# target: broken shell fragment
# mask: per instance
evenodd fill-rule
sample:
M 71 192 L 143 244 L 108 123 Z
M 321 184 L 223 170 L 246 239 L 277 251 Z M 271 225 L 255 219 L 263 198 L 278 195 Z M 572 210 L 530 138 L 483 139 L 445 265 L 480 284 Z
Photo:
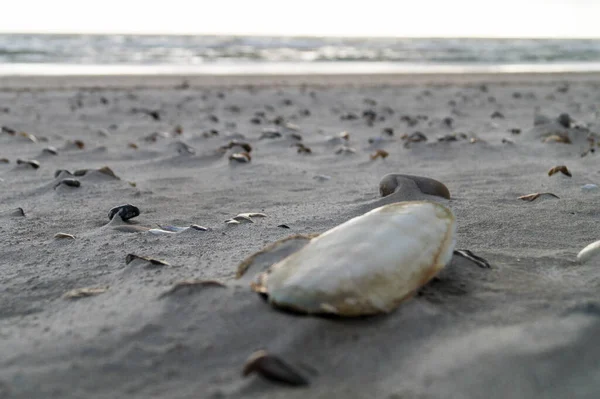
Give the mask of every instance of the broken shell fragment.
M 60 232 L 54 235 L 55 240 L 56 239 L 75 239 L 75 236 L 71 234 L 63 233 Z
M 552 168 L 548 171 L 548 176 L 551 176 L 559 172 L 569 177 L 573 177 L 572 176 L 570 172 L 565 165 L 559 165 L 561 166 L 556 166 Z
M 208 231 L 209 229 L 205 227 L 194 224 L 193 224 L 188 227 L 171 226 L 167 225 L 163 226 L 164 225 L 158 225 L 162 230 L 170 232 L 178 233 L 189 230 L 190 229 L 200 231 Z
M 164 230 L 162 229 L 160 229 L 151 228 L 146 231 L 149 233 L 155 235 L 172 235 L 177 234 L 176 232 Z
M 491 268 L 491 266 L 488 261 L 474 254 L 472 251 L 468 250 L 464 250 L 456 249 L 458 250 L 454 250 L 454 254 L 460 256 L 473 262 L 482 268 Z
M 25 132 L 22 132 L 18 133 L 18 135 L 19 137 L 25 139 L 25 140 L 33 143 L 37 143 L 38 142 L 37 138 L 33 135 Z
M 133 262 L 136 264 L 144 265 L 144 267 L 149 268 L 157 267 L 170 266 L 167 262 L 148 257 L 132 254 L 128 254 L 125 259 L 127 266 Z
M 568 135 L 562 134 L 555 134 L 547 137 L 542 141 L 545 143 L 554 143 L 552 142 L 559 143 L 570 144 L 572 143 Z
M 394 193 L 401 188 L 403 181 L 410 180 L 414 182 L 420 191 L 424 194 L 442 197 L 446 199 L 450 199 L 450 193 L 447 187 L 442 183 L 436 180 L 430 178 L 418 176 L 399 174 L 388 174 L 382 178 L 379 184 L 379 191 L 381 196 L 384 197 Z
M 251 161 L 251 157 L 249 153 L 245 152 L 241 152 L 243 153 L 235 153 L 229 156 L 229 160 L 232 161 L 236 161 L 240 163 L 248 163 Z
M 137 207 L 130 204 L 123 205 L 117 206 L 110 209 L 108 215 L 109 220 L 111 220 L 116 216 L 114 215 L 119 215 L 124 222 L 128 220 L 136 217 L 140 215 L 140 211 Z
M 306 245 L 272 266 L 253 280 L 250 287 L 256 292 L 267 295 L 269 302 L 274 306 L 310 314 L 328 313 L 343 316 L 359 316 L 391 312 L 403 301 L 409 298 L 440 271 L 452 258 L 455 242 L 456 220 L 451 210 L 440 204 L 427 201 L 410 201 L 389 204 L 352 219 L 314 238 Z
M 93 296 L 101 294 L 107 291 L 109 287 L 108 286 L 104 287 L 89 287 L 76 289 L 69 291 L 63 295 L 63 298 L 68 299 L 76 299 Z
M 584 263 L 597 256 L 600 252 L 600 241 L 596 241 L 588 245 L 579 252 L 577 256 L 577 260 L 581 263 Z
M 375 159 L 380 158 L 384 159 L 387 158 L 389 154 L 387 151 L 379 149 L 375 153 L 370 155 L 370 159 L 373 160 L 377 160 Z
M 356 150 L 354 148 L 343 145 L 337 149 L 335 153 L 338 154 L 352 154 L 356 153 Z
M 263 213 L 259 213 L 251 212 L 249 213 L 242 213 L 237 215 L 235 219 L 238 217 L 245 218 L 266 218 L 267 216 L 267 215 Z
M 54 156 L 58 155 L 58 152 L 56 148 L 51 146 L 43 149 L 42 152 L 44 154 L 54 155 Z
M 293 386 L 304 386 L 309 385 L 309 380 L 277 356 L 268 354 L 265 350 L 260 350 L 250 355 L 243 367 L 242 375 L 246 377 L 254 373 L 256 373 L 265 378 L 272 381 L 283 383 Z
M 40 167 L 40 163 L 39 162 L 35 160 L 31 160 L 17 159 L 16 162 L 19 165 L 26 165 L 34 169 L 38 169 Z
M 526 201 L 531 202 L 543 196 L 553 197 L 558 199 L 560 197 L 552 193 L 547 192 L 543 193 L 534 193 L 518 197 L 518 199 L 520 199 Z

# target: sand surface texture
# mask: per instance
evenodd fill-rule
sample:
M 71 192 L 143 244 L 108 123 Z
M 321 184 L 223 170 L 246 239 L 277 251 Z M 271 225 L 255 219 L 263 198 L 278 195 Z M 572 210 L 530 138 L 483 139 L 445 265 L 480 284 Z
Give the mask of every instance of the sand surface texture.
M 9 161 L 0 163 L 0 398 L 539 398 L 600 398 L 600 259 L 578 264 L 575 256 L 586 245 L 599 239 L 599 192 L 582 192 L 584 184 L 600 184 L 599 151 L 588 151 L 599 126 L 600 83 L 562 81 L 367 87 L 271 87 L 0 91 L 0 157 Z M 491 262 L 490 270 L 458 257 L 415 296 L 390 314 L 366 318 L 344 319 L 294 315 L 274 309 L 249 288 L 247 279 L 235 280 L 237 264 L 266 245 L 293 234 L 320 233 L 384 203 L 419 199 L 438 200 L 455 211 L 458 225 L 457 248 L 468 249 Z M 242 378 L 245 359 L 260 348 L 278 356 L 305 376 L 311 385 L 297 388 L 276 384 L 255 374 Z M 396 193 L 381 199 L 378 182 L 389 172 L 434 178 L 449 187 L 451 200 L 423 194 L 415 184 L 402 184 Z M 127 223 L 108 220 L 109 209 L 128 202 L 140 208 L 141 214 Z M 234 139 L 251 144 L 251 163 L 241 163 L 227 159 L 241 147 L 218 150 Z M 210 231 L 190 229 L 177 234 L 152 235 L 147 227 L 203 225 Z M 223 222 L 243 212 L 262 212 L 268 217 L 230 226 Z M 216 280 L 226 285 L 198 285 L 169 292 L 176 283 L 191 279 Z M 169 265 L 150 265 L 138 259 L 126 264 L 127 254 L 157 258 Z M 66 292 L 94 287 L 84 298 L 64 298 Z M 573 177 L 547 172 L 557 165 L 566 165 Z M 56 170 L 91 170 L 76 177 Z M 390 154 L 385 158 L 369 159 L 380 148 Z M 529 202 L 517 197 L 552 192 Z M 566 112 L 573 119 L 561 124 L 556 118 Z M 79 187 L 59 183 L 66 179 L 79 180 Z M 16 159 L 39 161 L 39 168 L 20 162 Z M 96 171 L 107 165 L 116 176 Z M 312 152 L 298 153 L 299 141 Z M 420 131 L 428 141 L 412 142 L 417 136 Z M 72 234 L 74 238 L 54 238 L 57 233 Z

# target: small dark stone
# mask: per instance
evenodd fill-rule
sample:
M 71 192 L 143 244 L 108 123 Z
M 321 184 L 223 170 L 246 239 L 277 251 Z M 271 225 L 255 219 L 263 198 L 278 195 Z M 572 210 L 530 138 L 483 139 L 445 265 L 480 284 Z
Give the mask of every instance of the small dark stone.
M 109 210 L 108 217 L 110 221 L 116 216 L 114 215 L 119 215 L 124 222 L 128 220 L 136 217 L 140 215 L 140 209 L 130 204 L 123 205 L 117 206 Z
M 209 120 L 214 123 L 218 123 L 219 122 L 219 118 L 215 115 L 210 114 L 212 115 L 209 116 Z
M 455 120 L 451 117 L 445 117 L 443 120 L 444 125 L 448 127 L 448 128 L 452 128 L 454 121 Z
M 389 136 L 393 136 L 394 134 L 394 129 L 390 127 L 387 127 L 382 129 L 382 133 Z
M 15 135 L 17 133 L 16 130 L 13 129 L 7 126 L 2 126 L 1 131 L 3 132 L 1 133 L 6 133 L 11 135 Z
M 61 185 L 65 185 L 71 187 L 80 187 L 81 185 L 80 181 L 76 179 L 67 178 L 62 180 L 57 184 L 56 184 L 55 188 Z
M 498 118 L 499 119 L 504 119 L 504 115 L 500 112 L 498 111 L 496 111 L 492 113 L 491 116 L 492 119 Z
M 558 118 L 558 123 L 562 126 L 566 128 L 569 128 L 571 125 L 572 120 L 569 114 L 565 113 L 561 113 Z
M 510 128 L 510 133 L 514 135 L 517 135 L 521 133 L 521 129 L 517 128 L 512 128 L 511 130 Z
M 278 225 L 277 227 L 286 229 L 290 229 L 290 227 L 284 224 L 280 224 L 282 225 Z

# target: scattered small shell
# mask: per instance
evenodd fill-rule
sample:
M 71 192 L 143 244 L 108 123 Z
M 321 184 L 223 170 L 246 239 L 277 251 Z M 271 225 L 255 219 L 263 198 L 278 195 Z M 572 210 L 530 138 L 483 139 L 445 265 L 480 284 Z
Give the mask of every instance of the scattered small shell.
M 534 193 L 518 197 L 518 199 L 520 199 L 526 201 L 531 202 L 542 196 L 548 196 L 556 198 L 560 198 L 558 196 L 552 193 L 546 192 L 542 193 Z
M 197 151 L 192 147 L 185 143 L 180 141 L 177 142 L 173 143 L 169 146 L 173 148 L 174 148 L 178 154 L 183 155 L 194 155 Z
M 9 159 L 5 158 L 0 158 L 0 163 L 10 163 Z
M 137 260 L 137 263 L 144 264 L 145 267 L 149 268 L 153 267 L 157 267 L 170 266 L 170 264 L 164 261 L 158 260 L 153 258 L 131 254 L 127 254 L 125 261 L 127 265 Z
M 514 145 L 515 144 L 513 140 L 506 138 L 502 138 L 502 142 L 503 144 L 507 144 Z
M 427 141 L 428 139 L 424 134 L 418 131 L 408 135 L 402 135 L 404 136 L 400 137 L 408 143 L 413 143 L 418 142 Z
M 40 163 L 36 160 L 31 160 L 17 159 L 16 162 L 19 165 L 28 165 L 34 169 L 38 169 L 40 167 Z
M 278 357 L 268 354 L 265 350 L 260 350 L 250 355 L 243 367 L 242 374 L 245 378 L 253 373 L 256 373 L 265 378 L 272 381 L 283 383 L 293 386 L 304 386 L 309 385 L 309 380 L 293 368 Z
M 266 214 L 262 213 L 248 212 L 250 213 L 243 213 L 239 214 L 234 218 L 232 219 L 239 220 L 237 219 L 238 217 L 245 218 L 266 218 L 267 216 Z
M 547 137 L 542 141 L 545 143 L 553 143 L 551 142 L 570 144 L 572 143 L 568 135 L 560 134 L 555 134 Z
M 254 222 L 250 216 L 247 216 L 251 214 L 240 214 L 224 222 L 230 224 L 250 223 L 254 223 Z M 238 222 L 236 223 L 229 223 L 231 222 Z
M 350 139 L 350 136 L 348 132 L 344 131 L 342 132 L 340 132 L 337 137 L 338 137 L 347 141 Z
M 236 161 L 242 163 L 248 163 L 251 161 L 251 157 L 249 153 L 245 152 L 241 152 L 243 153 L 235 153 L 229 156 L 229 160 L 232 161 Z
M 588 245 L 579 252 L 577 256 L 577 260 L 581 263 L 584 263 L 593 258 L 600 253 L 600 240 L 595 242 Z
M 270 129 L 266 128 L 268 129 L 264 129 L 259 139 L 270 139 L 281 138 L 282 136 L 281 132 L 275 129 Z
M 436 180 L 430 178 L 418 176 L 399 174 L 388 174 L 382 178 L 379 184 L 379 191 L 381 196 L 385 197 L 394 193 L 401 187 L 402 180 L 410 180 L 414 182 L 422 193 L 429 195 L 438 196 L 443 198 L 450 199 L 450 193 L 447 187 L 442 183 Z
M 129 144 L 128 142 L 128 147 L 133 149 L 137 149 L 139 148 L 137 144 L 135 143 L 130 142 Z
M 56 239 L 75 239 L 75 237 L 74 235 L 60 232 L 54 235 L 55 240 Z
M 266 271 L 256 276 L 251 285 L 254 291 L 266 295 L 272 305 L 305 313 L 325 313 L 352 317 L 391 312 L 403 301 L 410 297 L 450 262 L 454 251 L 456 224 L 452 211 L 439 203 L 424 201 L 408 201 L 389 204 L 352 219 L 314 238 L 300 249 L 273 265 Z
M 375 159 L 380 158 L 384 159 L 387 158 L 389 154 L 387 151 L 379 149 L 375 153 L 370 155 L 370 159 L 373 160 L 377 160 Z
M 231 219 L 227 220 L 224 222 L 229 225 L 235 225 L 242 224 L 239 221 Z
M 209 287 L 228 288 L 225 284 L 215 280 L 188 279 L 178 282 L 170 289 L 159 296 L 161 298 L 175 294 L 180 293 L 183 291 L 189 291 Z
M 112 170 L 112 169 L 107 166 L 100 167 L 102 168 L 97 169 L 98 172 L 114 178 L 120 180 L 120 179 Z
M 119 215 L 124 222 L 128 220 L 136 217 L 140 215 L 140 209 L 130 204 L 123 205 L 117 206 L 110 209 L 108 215 L 109 220 L 111 220 L 116 216 L 114 215 Z
M 312 150 L 308 147 L 301 143 L 296 143 L 295 145 L 297 148 L 297 153 L 301 154 L 302 153 L 308 154 L 312 153 Z
M 66 178 L 57 183 L 54 188 L 56 189 L 58 186 L 63 185 L 70 187 L 74 187 L 76 188 L 81 186 L 81 185 L 80 181 L 76 179 Z
M 220 147 L 220 149 L 225 150 L 227 150 L 236 147 L 241 147 L 245 152 L 249 153 L 252 151 L 252 147 L 249 143 L 236 140 L 231 140 L 228 144 Z
M 47 147 L 42 150 L 42 153 L 56 156 L 58 153 L 57 149 L 54 147 Z
M 569 177 L 572 177 L 572 175 L 565 165 L 559 165 L 561 166 L 556 166 L 552 168 L 548 171 L 548 176 L 551 176 L 559 172 Z
M 316 175 L 312 178 L 320 182 L 324 182 L 330 180 L 331 178 L 331 176 L 323 175 Z
M 344 145 L 338 148 L 335 153 L 338 154 L 355 154 L 356 152 L 356 150 L 354 148 L 350 147 Z
M 76 289 L 69 291 L 63 295 L 63 298 L 68 299 L 76 299 L 98 295 L 103 293 L 107 291 L 109 287 L 105 286 L 106 287 L 89 287 Z
M 287 225 L 285 224 L 281 224 L 276 227 L 287 229 L 289 229 L 291 228 Z
M 17 208 L 16 208 L 4 211 L 0 211 L 0 217 L 25 217 L 25 214 L 23 208 L 19 207 Z
M 33 143 L 37 143 L 38 142 L 37 138 L 33 135 L 25 132 L 22 132 L 18 133 L 18 136 L 27 140 Z

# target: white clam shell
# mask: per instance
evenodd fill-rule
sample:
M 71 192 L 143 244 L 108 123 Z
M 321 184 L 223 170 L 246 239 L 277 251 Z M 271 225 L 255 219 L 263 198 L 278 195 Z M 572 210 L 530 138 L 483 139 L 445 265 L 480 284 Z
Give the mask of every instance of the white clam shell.
M 441 270 L 450 260 L 454 251 L 456 226 L 454 214 L 442 204 L 425 201 L 413 201 L 388 204 L 346 222 L 314 238 L 305 246 L 274 265 L 267 271 L 258 275 L 251 285 L 255 291 L 266 294 L 273 305 L 308 313 L 329 313 L 347 316 L 358 316 L 392 311 L 405 299 L 410 297 Z
M 577 260 L 581 263 L 584 263 L 600 254 L 600 241 L 595 242 L 588 245 L 579 252 L 577 256 Z

